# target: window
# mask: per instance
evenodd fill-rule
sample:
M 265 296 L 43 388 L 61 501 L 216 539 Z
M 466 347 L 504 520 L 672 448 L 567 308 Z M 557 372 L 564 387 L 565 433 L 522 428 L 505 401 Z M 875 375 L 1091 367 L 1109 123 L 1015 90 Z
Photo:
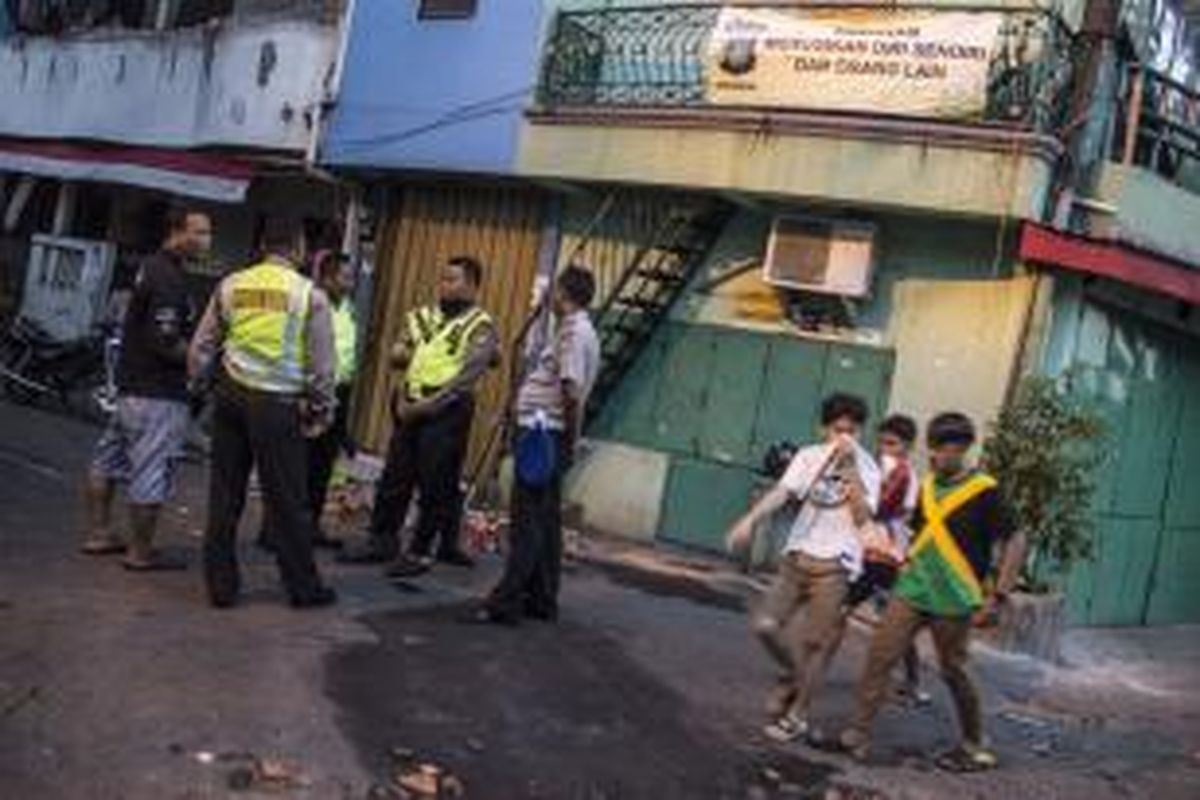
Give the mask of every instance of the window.
M 465 19 L 475 16 L 477 7 L 477 0 L 418 0 L 418 19 Z

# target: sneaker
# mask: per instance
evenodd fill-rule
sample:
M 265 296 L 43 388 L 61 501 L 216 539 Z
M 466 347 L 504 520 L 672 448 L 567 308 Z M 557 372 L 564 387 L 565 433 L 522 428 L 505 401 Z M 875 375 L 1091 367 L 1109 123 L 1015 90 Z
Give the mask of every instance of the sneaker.
M 388 578 L 399 579 L 404 579 L 418 577 L 430 571 L 433 563 L 431 558 L 409 555 L 403 555 L 385 570 L 385 574 Z
M 331 606 L 335 604 L 338 599 L 338 595 L 332 588 L 326 587 L 319 587 L 309 596 L 302 598 L 292 598 L 291 603 L 292 607 L 296 609 L 312 609 Z
M 764 734 L 773 741 L 781 743 L 790 743 L 806 736 L 809 731 L 808 721 L 790 713 L 782 716 L 767 724 L 763 730 Z

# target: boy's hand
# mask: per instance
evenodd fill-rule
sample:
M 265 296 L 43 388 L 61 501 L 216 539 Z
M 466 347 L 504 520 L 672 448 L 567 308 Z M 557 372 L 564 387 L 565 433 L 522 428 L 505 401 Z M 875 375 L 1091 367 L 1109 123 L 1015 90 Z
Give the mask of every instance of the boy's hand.
M 754 532 L 754 526 L 750 520 L 743 518 L 731 528 L 726 538 L 726 542 L 727 550 L 731 553 L 735 553 L 746 548 L 752 540 Z

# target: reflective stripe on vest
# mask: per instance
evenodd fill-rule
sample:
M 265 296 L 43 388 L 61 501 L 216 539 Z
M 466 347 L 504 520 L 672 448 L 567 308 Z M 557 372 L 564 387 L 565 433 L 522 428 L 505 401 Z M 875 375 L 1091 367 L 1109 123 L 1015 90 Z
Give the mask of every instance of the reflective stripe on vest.
M 332 316 L 336 361 L 336 384 L 349 384 L 355 375 L 357 366 L 357 331 L 352 305 L 349 300 L 345 300 L 333 309 Z
M 408 315 L 409 336 L 415 348 L 407 371 L 407 388 L 410 396 L 417 398 L 425 397 L 451 383 L 464 368 L 469 352 L 469 343 L 482 327 L 491 324 L 491 317 L 478 307 L 447 321 L 439 308 L 421 307 Z
M 265 262 L 235 273 L 223 282 L 221 300 L 227 326 L 223 363 L 232 378 L 251 388 L 272 393 L 299 394 L 306 389 L 306 362 L 305 330 L 310 308 L 312 283 L 291 268 L 273 262 Z

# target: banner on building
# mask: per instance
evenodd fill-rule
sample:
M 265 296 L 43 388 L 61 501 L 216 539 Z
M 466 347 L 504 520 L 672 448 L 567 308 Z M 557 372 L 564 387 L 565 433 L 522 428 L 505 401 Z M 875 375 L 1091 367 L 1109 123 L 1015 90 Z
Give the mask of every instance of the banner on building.
M 723 7 L 708 46 L 706 99 L 716 105 L 762 106 L 877 113 L 940 118 L 963 118 L 983 113 L 986 103 L 988 73 L 1002 18 L 999 13 L 859 10 L 781 10 Z

